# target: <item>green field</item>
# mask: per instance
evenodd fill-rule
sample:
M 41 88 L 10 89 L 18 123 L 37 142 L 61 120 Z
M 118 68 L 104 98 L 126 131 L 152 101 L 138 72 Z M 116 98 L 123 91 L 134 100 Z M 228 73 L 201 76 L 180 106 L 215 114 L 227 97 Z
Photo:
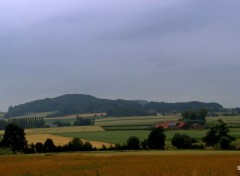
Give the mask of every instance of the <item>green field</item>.
M 121 130 L 119 131 L 109 131 L 91 132 L 87 132 L 67 133 L 57 133 L 57 135 L 68 137 L 74 137 L 83 138 L 89 140 L 105 142 L 117 144 L 119 143 L 122 144 L 126 143 L 127 139 L 131 136 L 137 136 L 141 141 L 147 138 L 150 132 L 149 130 Z M 189 135 L 189 136 L 198 140 L 201 140 L 203 136 L 205 136 L 208 130 L 171 130 L 165 132 L 166 136 L 166 141 L 170 141 L 172 137 L 173 137 L 175 133 L 181 133 Z M 232 128 L 231 130 L 230 128 L 230 135 L 234 136 L 235 138 L 240 139 L 240 129 L 236 128 Z
M 118 127 L 125 126 L 151 126 L 155 125 L 155 123 L 166 121 L 175 121 L 179 119 L 181 117 L 177 115 L 175 116 L 146 116 L 128 117 L 114 117 L 116 118 L 110 117 L 106 117 L 95 120 L 95 124 L 98 126 L 114 126 Z
M 228 126 L 235 127 L 240 127 L 240 116 L 221 116 L 217 117 L 208 117 L 206 118 L 207 122 L 209 125 L 216 124 L 219 119 L 221 119 L 226 123 L 227 123 Z

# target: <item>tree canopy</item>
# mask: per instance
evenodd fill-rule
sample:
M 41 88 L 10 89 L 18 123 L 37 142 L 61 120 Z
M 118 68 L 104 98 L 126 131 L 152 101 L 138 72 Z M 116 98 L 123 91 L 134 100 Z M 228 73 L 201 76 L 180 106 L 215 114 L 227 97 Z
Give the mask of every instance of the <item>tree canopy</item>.
M 164 132 L 164 129 L 161 127 L 157 128 L 154 128 L 150 133 L 148 137 L 148 145 L 150 149 L 164 149 L 165 145 L 165 140 L 166 136 Z
M 27 147 L 27 141 L 25 137 L 25 134 L 24 129 L 12 123 L 13 124 L 10 124 L 5 127 L 5 131 L 3 136 L 3 140 L 1 142 L 1 146 L 5 148 L 9 148 L 14 151 L 16 151 L 23 152 Z
M 150 115 L 158 113 L 166 113 L 181 112 L 186 110 L 191 109 L 195 110 L 201 108 L 206 108 L 210 111 L 217 111 L 223 108 L 220 104 L 216 103 L 189 102 L 177 103 L 152 102 L 142 101 L 137 101 L 117 99 L 117 100 L 102 99 L 94 97 L 89 95 L 75 94 L 69 94 L 61 96 L 54 98 L 47 98 L 42 100 L 38 100 L 19 105 L 14 107 L 10 106 L 8 111 L 5 115 L 5 117 L 12 117 L 17 116 L 24 115 L 31 112 L 56 112 L 50 115 L 52 117 L 72 114 L 91 113 L 96 113 L 107 112 L 107 116 L 141 116 Z
M 226 149 L 229 148 L 232 141 L 236 139 L 232 136 L 228 134 L 229 132 L 229 127 L 228 129 L 227 124 L 220 119 L 217 121 L 220 123 L 210 128 L 211 129 L 207 132 L 206 136 L 203 137 L 203 141 L 207 144 L 205 145 L 213 147 L 217 144 L 220 144 L 220 146 L 222 149 Z

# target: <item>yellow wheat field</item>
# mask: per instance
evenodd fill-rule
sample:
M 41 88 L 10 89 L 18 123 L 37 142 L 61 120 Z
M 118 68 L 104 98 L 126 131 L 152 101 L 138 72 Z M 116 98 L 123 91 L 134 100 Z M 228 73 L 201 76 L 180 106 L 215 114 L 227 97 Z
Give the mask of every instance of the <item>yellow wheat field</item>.
M 145 153 L 142 155 L 141 153 L 135 154 L 133 152 L 122 155 L 118 151 L 118 155 L 105 155 L 99 156 L 92 154 L 85 155 L 81 153 L 52 155 L 36 155 L 14 156 L 0 156 L 0 173 L 1 176 L 64 176 L 68 175 L 75 176 L 82 176 L 80 175 L 89 176 L 237 176 L 237 166 L 240 165 L 240 153 L 235 152 L 231 153 L 217 153 L 209 154 L 197 152 L 197 154 L 194 152 L 186 154 L 177 152 L 168 154 L 167 150 L 166 153 L 162 154 L 164 152 L 155 152 L 155 155 Z
M 64 137 L 50 134 L 28 134 L 27 133 L 26 138 L 28 142 L 28 144 L 32 144 L 30 143 L 36 144 L 38 142 L 44 143 L 48 138 L 53 140 L 53 141 L 56 146 L 60 145 L 62 146 L 69 143 L 73 138 L 68 137 Z M 89 141 L 93 146 L 94 147 L 99 148 L 97 149 L 102 148 L 103 145 L 107 146 L 105 147 L 110 147 L 111 145 L 112 144 L 108 143 L 93 141 Z M 86 142 L 86 140 L 82 139 L 83 142 Z

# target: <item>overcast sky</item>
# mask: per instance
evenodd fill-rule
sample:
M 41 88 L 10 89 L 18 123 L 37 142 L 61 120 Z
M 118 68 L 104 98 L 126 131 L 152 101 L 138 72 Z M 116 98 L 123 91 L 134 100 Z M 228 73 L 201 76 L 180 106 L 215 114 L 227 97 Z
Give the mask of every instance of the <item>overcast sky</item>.
M 178 102 L 192 101 L 217 102 L 226 107 L 240 107 L 240 101 L 240 0 L 234 0 L 148 0 L 52 0 L 48 1 L 38 0 L 0 0 L 0 111 L 6 111 L 10 105 L 14 106 L 33 100 L 73 93 L 89 94 L 101 98 L 143 99 L 151 101 Z

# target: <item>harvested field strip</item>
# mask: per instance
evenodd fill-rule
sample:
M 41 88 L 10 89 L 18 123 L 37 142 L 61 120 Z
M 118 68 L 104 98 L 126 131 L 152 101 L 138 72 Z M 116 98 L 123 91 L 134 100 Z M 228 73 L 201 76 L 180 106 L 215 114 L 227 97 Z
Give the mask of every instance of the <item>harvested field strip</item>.
M 87 155 L 75 153 L 74 154 L 46 155 L 9 156 L 0 157 L 1 162 L 0 169 L 0 176 L 23 176 L 25 175 L 38 176 L 42 175 L 47 176 L 63 176 L 67 175 L 76 176 L 82 175 L 89 176 L 123 176 L 127 175 L 132 176 L 143 176 L 147 175 L 152 176 L 223 176 L 236 176 L 237 174 L 236 168 L 239 164 L 240 153 L 224 153 L 226 152 L 218 153 L 214 152 L 209 154 L 203 153 L 194 154 L 194 152 L 186 154 L 177 152 L 169 154 L 162 154 L 165 152 L 155 152 L 155 156 L 146 152 L 144 154 L 138 153 L 139 154 L 127 153 L 122 156 L 120 152 L 115 152 L 120 154 L 118 155 L 109 155 L 106 151 L 104 156 L 96 156 L 95 154 L 89 153 Z
M 46 140 L 47 139 L 52 139 L 54 143 L 56 146 L 60 145 L 62 146 L 69 143 L 72 139 L 71 137 L 65 137 L 49 134 L 35 134 L 29 135 L 30 134 L 26 135 L 26 137 L 29 145 L 30 144 L 32 143 L 35 144 L 38 142 L 44 143 Z M 89 141 L 93 146 L 94 147 L 98 148 L 102 148 L 102 145 L 106 145 L 104 146 L 109 147 L 112 145 L 109 143 L 100 142 L 94 141 Z M 82 139 L 83 142 L 87 141 L 83 139 Z
M 25 132 L 27 134 L 41 134 L 48 133 L 46 134 L 53 133 L 60 133 L 77 132 L 83 132 L 96 131 L 94 132 L 99 131 L 105 131 L 102 127 L 98 126 L 75 126 L 73 127 L 64 127 L 48 128 L 40 128 L 30 129 L 26 129 Z

